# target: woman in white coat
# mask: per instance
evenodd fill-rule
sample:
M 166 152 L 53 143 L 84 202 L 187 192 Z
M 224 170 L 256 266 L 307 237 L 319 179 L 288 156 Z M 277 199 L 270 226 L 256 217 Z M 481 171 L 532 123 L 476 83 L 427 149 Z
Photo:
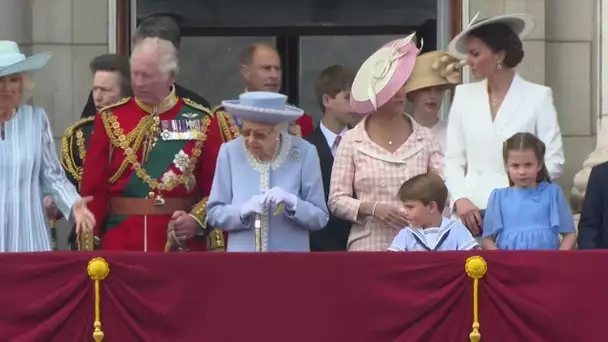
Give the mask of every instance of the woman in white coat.
M 507 187 L 509 183 L 502 157 L 502 143 L 517 132 L 529 132 L 535 134 L 547 147 L 545 163 L 552 179 L 556 178 L 561 174 L 564 161 L 561 134 L 550 88 L 526 81 L 513 70 L 524 58 L 522 40 L 532 31 L 534 24 L 533 18 L 524 14 L 511 14 L 475 22 L 453 39 L 448 48 L 450 53 L 466 60 L 474 76 L 482 81 L 457 86 L 450 112 L 447 133 L 446 168 L 446 181 L 456 212 L 463 222 L 474 234 L 479 235 L 482 224 L 481 210 L 485 208 L 492 189 Z

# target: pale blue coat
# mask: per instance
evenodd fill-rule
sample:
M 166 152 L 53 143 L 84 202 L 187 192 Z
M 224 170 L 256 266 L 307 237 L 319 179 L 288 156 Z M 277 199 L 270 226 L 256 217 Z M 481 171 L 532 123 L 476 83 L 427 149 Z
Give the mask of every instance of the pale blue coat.
M 58 208 L 65 217 L 70 217 L 73 204 L 80 198 L 76 189 L 67 179 L 58 159 L 49 122 L 44 110 L 27 105 L 21 105 L 13 119 L 5 123 L 5 139 L 0 141 L 0 252 L 34 252 L 51 250 L 51 242 L 49 226 L 43 203 L 43 194 L 50 194 Z
M 329 217 L 324 195 L 319 158 L 315 147 L 303 139 L 284 133 L 281 136 L 281 144 L 276 160 L 271 163 L 260 163 L 245 147 L 244 138 L 240 137 L 222 145 L 219 154 L 207 210 L 208 224 L 229 233 L 227 251 L 255 252 L 255 235 L 253 221 L 242 223 L 240 216 L 241 206 L 254 195 L 261 194 L 276 186 L 298 197 L 295 214 L 290 215 L 284 210 L 275 216 L 276 207 L 269 208 L 260 218 L 262 231 L 262 251 L 293 251 L 304 252 L 309 251 L 309 231 L 323 229 L 326 225 Z

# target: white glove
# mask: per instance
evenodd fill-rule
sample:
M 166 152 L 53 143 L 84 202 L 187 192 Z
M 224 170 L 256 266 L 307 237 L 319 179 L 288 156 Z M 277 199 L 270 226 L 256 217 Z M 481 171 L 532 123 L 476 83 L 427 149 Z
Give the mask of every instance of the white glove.
M 286 210 L 295 211 L 297 200 L 297 196 L 290 193 L 286 191 L 279 187 L 274 187 L 268 191 L 267 190 L 266 197 L 266 204 L 269 205 L 271 204 L 274 205 L 284 204 Z
M 241 219 L 246 219 L 252 215 L 259 214 L 263 213 L 265 204 L 265 195 L 254 195 L 247 201 L 242 205 L 240 211 L 240 215 Z

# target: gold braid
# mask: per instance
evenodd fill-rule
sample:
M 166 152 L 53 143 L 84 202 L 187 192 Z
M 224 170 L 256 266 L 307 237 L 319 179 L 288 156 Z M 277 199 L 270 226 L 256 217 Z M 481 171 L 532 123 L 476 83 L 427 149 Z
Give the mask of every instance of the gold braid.
M 86 149 L 84 135 L 81 128 L 78 127 L 93 121 L 93 116 L 88 118 L 80 119 L 71 126 L 67 128 L 63 135 L 61 143 L 60 160 L 62 166 L 77 182 L 81 181 L 83 169 L 82 166 L 76 165 L 72 143 L 74 135 L 76 135 L 76 144 L 78 148 L 78 155 L 83 164 L 86 156 Z
M 124 136 L 124 140 L 128 145 L 132 145 L 132 148 L 137 151 L 141 145 L 143 141 L 143 136 L 140 140 L 141 131 L 136 128 Z M 117 130 L 116 129 L 120 128 L 118 123 L 110 125 L 112 129 L 109 128 L 104 120 L 106 115 L 114 115 L 108 110 L 126 102 L 124 100 L 128 100 L 130 98 L 127 98 L 115 105 L 106 107 L 101 110 L 101 116 L 104 127 L 109 138 L 112 139 L 112 133 L 115 132 L 111 129 Z M 110 184 L 114 184 L 124 173 L 129 165 L 128 159 L 124 159 L 119 168 L 110 178 L 109 181 Z
M 195 145 L 192 151 L 192 155 L 185 171 L 178 176 L 165 183 L 160 182 L 149 175 L 137 159 L 137 151 L 147 136 L 146 132 L 156 128 L 156 122 L 152 116 L 147 116 L 142 118 L 134 130 L 128 134 L 136 137 L 134 141 L 130 142 L 125 135 L 114 114 L 110 111 L 101 113 L 101 118 L 109 138 L 114 146 L 120 148 L 124 151 L 125 157 L 124 163 L 130 164 L 134 170 L 137 176 L 149 186 L 151 190 L 164 191 L 170 191 L 179 185 L 185 184 L 195 168 L 203 147 L 206 137 L 206 131 L 210 123 L 210 116 L 205 116 L 202 120 L 204 124 L 204 130 L 202 139 L 196 141 Z
M 142 135 L 140 140 L 140 133 L 137 128 L 125 135 L 125 141 L 129 144 L 133 143 L 133 148 L 136 152 L 144 141 L 145 135 Z M 122 162 L 119 168 L 112 176 L 109 180 L 110 184 L 114 184 L 124 173 L 129 165 L 129 161 L 125 158 Z M 107 127 L 105 127 L 106 131 L 107 131 Z M 107 136 L 110 136 L 109 132 Z M 103 125 L 105 126 L 105 121 Z
M 222 136 L 223 142 L 227 142 L 236 138 L 241 135 L 239 128 L 238 128 L 234 119 L 232 116 L 223 111 L 218 111 L 217 108 L 215 112 L 214 110 L 214 115 L 216 115 L 220 129 L 222 132 Z

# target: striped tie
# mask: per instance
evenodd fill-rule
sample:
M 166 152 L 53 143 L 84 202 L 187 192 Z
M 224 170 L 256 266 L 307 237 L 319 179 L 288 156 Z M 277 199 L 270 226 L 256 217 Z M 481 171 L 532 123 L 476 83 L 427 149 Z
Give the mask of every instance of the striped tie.
M 337 135 L 334 142 L 334 146 L 337 148 L 339 145 L 342 138 L 340 135 Z

